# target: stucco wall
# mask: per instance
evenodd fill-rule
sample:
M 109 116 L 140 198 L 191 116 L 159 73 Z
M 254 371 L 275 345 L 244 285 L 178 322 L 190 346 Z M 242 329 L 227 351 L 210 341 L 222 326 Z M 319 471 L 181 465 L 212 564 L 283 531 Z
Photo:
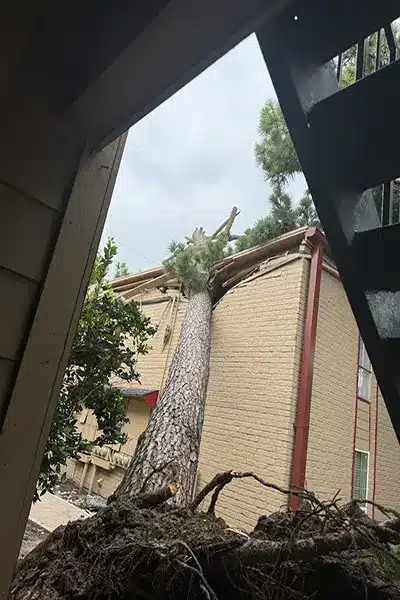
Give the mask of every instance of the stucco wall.
M 296 402 L 309 264 L 308 259 L 300 258 L 271 272 L 240 284 L 227 293 L 216 307 L 213 316 L 211 366 L 199 467 L 199 484 L 203 485 L 218 472 L 231 469 L 255 471 L 261 476 L 280 485 L 288 486 L 292 458 L 293 424 Z M 287 499 L 248 480 L 233 482 L 221 493 L 216 513 L 224 518 L 233 526 L 252 528 L 258 517 L 287 503 Z
M 122 479 L 125 472 L 122 468 L 117 467 L 114 469 L 109 471 L 96 467 L 93 491 L 94 494 L 107 498 L 112 494 L 119 484 Z M 76 486 L 79 486 L 83 474 L 84 464 L 77 460 L 72 460 L 68 462 L 67 472 L 67 476 L 69 480 L 73 481 Z M 94 465 L 88 465 L 85 477 L 83 489 L 86 492 L 93 475 Z M 101 485 L 96 481 L 100 480 L 100 484 Z
M 315 492 L 323 499 L 331 497 L 340 489 L 340 496 L 345 500 L 350 499 L 353 450 L 358 344 L 358 330 L 341 282 L 335 275 L 323 270 L 322 274 L 315 354 L 313 386 L 311 404 L 308 452 L 306 474 L 306 487 Z
M 150 351 L 147 355 L 138 357 L 137 365 L 137 369 L 140 375 L 140 382 L 143 387 L 148 387 L 159 389 L 165 377 L 166 370 L 172 358 L 173 352 L 177 343 L 182 322 L 186 311 L 187 301 L 186 299 L 173 290 L 166 295 L 161 293 L 156 289 L 142 294 L 140 297 L 134 298 L 142 307 L 144 313 L 151 318 L 152 325 L 157 327 L 157 331 L 153 337 L 149 340 Z M 146 304 L 146 302 L 156 299 L 165 299 L 167 296 L 176 296 L 176 299 L 157 304 Z M 171 328 L 171 339 L 164 345 L 164 338 L 167 327 Z M 134 382 L 130 385 L 137 387 L 138 383 Z M 124 382 L 124 387 L 130 386 Z
M 124 426 L 123 430 L 127 434 L 128 438 L 126 443 L 122 445 L 118 444 L 112 446 L 113 450 L 126 454 L 133 455 L 139 435 L 145 430 L 150 414 L 150 409 L 143 399 L 136 398 L 132 398 L 127 401 L 127 411 L 126 415 L 129 420 Z M 83 482 L 83 488 L 87 491 L 92 480 L 94 481 L 92 492 L 106 498 L 116 489 L 124 474 L 124 469 L 117 467 L 107 470 L 97 465 L 94 480 L 93 475 L 94 465 L 89 465 L 87 469 Z M 96 420 L 92 412 L 87 409 L 84 413 L 84 423 L 79 423 L 79 427 L 85 438 L 93 440 L 98 434 Z M 67 477 L 79 486 L 81 482 L 84 467 L 84 463 L 77 459 L 68 461 L 67 472 Z

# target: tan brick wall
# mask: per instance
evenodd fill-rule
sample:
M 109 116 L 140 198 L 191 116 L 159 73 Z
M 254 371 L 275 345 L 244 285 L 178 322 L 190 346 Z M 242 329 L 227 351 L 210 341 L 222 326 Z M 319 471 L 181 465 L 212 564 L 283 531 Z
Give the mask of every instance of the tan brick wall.
M 358 330 L 341 282 L 335 275 L 323 270 L 322 274 L 315 354 L 313 386 L 311 403 L 310 424 L 306 477 L 306 486 L 317 494 L 323 499 L 331 497 L 340 489 L 340 496 L 345 500 L 350 499 L 353 450 L 358 344 Z
M 378 416 L 378 435 L 376 459 L 377 466 L 376 477 L 376 487 L 375 496 L 376 502 L 400 511 L 400 447 L 389 417 L 386 407 L 381 395 L 379 393 Z
M 212 333 L 211 369 L 208 391 L 199 467 L 199 485 L 211 479 L 217 472 L 230 469 L 255 471 L 261 476 L 280 485 L 288 486 L 292 459 L 293 425 L 297 392 L 309 265 L 309 261 L 302 257 L 260 277 L 243 282 L 227 293 L 214 310 Z M 217 514 L 227 519 L 230 524 L 248 529 L 253 527 L 259 515 L 279 508 L 287 499 L 251 481 L 235 481 L 222 492 L 217 507 Z
M 376 380 L 372 374 L 369 402 L 360 399 L 356 400 L 359 332 L 340 280 L 331 273 L 323 270 L 316 340 L 313 387 L 311 404 L 310 425 L 306 478 L 306 486 L 324 499 L 331 498 L 339 489 L 342 500 L 347 502 L 351 497 L 353 457 L 353 448 L 369 452 L 368 499 L 374 499 L 376 402 Z M 400 449 L 384 403 L 380 397 L 379 404 L 377 459 L 375 501 L 400 509 Z M 357 419 L 355 423 L 356 401 L 357 405 Z M 372 507 L 367 510 L 372 515 Z M 382 516 L 376 512 L 377 519 Z

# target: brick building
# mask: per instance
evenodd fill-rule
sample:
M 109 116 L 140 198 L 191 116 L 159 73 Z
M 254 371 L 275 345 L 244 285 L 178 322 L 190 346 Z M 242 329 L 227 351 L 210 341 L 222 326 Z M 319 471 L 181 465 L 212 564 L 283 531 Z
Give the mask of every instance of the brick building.
M 201 486 L 217 472 L 230 469 L 254 471 L 266 479 L 284 487 L 304 485 L 325 500 L 337 493 L 345 501 L 355 496 L 400 509 L 400 449 L 349 304 L 334 264 L 326 257 L 324 236 L 312 228 L 301 228 L 254 249 L 242 252 L 216 265 L 217 298 L 213 312 L 210 373 L 197 486 Z M 178 285 L 158 268 L 114 281 L 114 289 L 128 298 L 134 298 L 157 326 L 150 353 L 138 360 L 142 386 L 132 385 L 125 391 L 129 422 L 126 426 L 129 441 L 123 446 L 94 448 L 93 453 L 70 463 L 67 474 L 86 489 L 108 497 L 122 478 L 139 435 L 144 429 L 152 407 L 162 386 L 177 341 L 187 302 Z M 234 482 L 225 488 L 218 502 L 218 512 L 234 526 L 251 528 L 260 514 L 278 509 L 287 502 L 296 508 L 296 498 L 289 499 L 250 480 Z M 80 426 L 86 438 L 95 439 L 96 425 L 90 411 L 85 410 L 80 417 Z M 381 514 L 372 505 L 366 505 L 368 513 L 378 518 Z

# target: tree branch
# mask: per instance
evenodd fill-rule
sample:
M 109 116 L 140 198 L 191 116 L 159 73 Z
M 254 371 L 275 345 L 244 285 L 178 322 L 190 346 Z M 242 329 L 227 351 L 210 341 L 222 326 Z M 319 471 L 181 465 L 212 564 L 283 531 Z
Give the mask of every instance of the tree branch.
M 215 239 L 215 237 L 225 229 L 229 241 L 232 241 L 231 236 L 230 232 L 233 224 L 236 218 L 240 213 L 237 208 L 238 207 L 234 206 L 231 211 L 230 215 L 217 229 L 210 237 L 210 239 Z M 233 239 L 238 239 L 236 238 L 232 238 Z
M 190 510 L 194 511 L 211 491 L 217 488 L 210 505 L 212 504 L 214 508 L 219 494 L 225 486 L 231 482 L 234 479 L 253 478 L 263 486 L 274 490 L 286 495 L 290 495 L 292 494 L 304 499 L 312 501 L 318 504 L 323 504 L 318 501 L 313 493 L 306 490 L 296 490 L 283 488 L 275 484 L 266 481 L 253 472 L 242 472 L 228 471 L 217 474 L 198 494 L 190 506 Z
M 219 493 L 221 492 L 225 485 L 225 483 L 220 483 L 214 490 L 209 507 L 207 513 L 213 515 L 215 514 L 215 509 L 216 503 L 218 499 Z
M 204 487 L 197 495 L 193 501 L 190 506 L 190 510 L 194 512 L 201 503 L 209 493 L 217 487 L 224 486 L 232 481 L 233 477 L 233 471 L 227 471 L 215 475 L 211 481 L 207 484 Z
M 307 537 L 292 541 L 277 541 L 261 540 L 252 538 L 240 547 L 237 551 L 238 556 L 245 565 L 259 564 L 287 559 L 308 561 L 313 558 L 341 552 L 355 546 L 362 549 L 372 546 L 368 535 L 361 531 L 347 530 L 320 535 Z M 399 544 L 400 536 L 396 530 L 398 523 L 394 521 L 390 524 L 374 524 L 372 529 L 380 543 L 385 543 Z

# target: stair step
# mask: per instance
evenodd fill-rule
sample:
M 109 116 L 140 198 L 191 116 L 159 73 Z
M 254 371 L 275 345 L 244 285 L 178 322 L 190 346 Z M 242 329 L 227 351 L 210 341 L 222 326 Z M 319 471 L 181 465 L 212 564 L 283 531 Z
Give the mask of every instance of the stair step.
M 290 16 L 293 20 L 292 28 L 296 43 L 306 55 L 318 64 L 324 63 L 382 27 L 396 19 L 400 14 L 400 6 L 398 0 L 335 0 L 310 0 L 296 2 L 290 9 Z
M 399 292 L 400 296 L 400 269 L 398 261 L 400 246 L 400 223 L 397 224 L 369 230 L 355 234 L 351 247 L 351 251 L 355 261 L 359 268 L 357 275 L 361 280 L 362 285 L 365 290 Z
M 350 86 L 337 92 L 313 106 L 308 115 L 310 132 L 316 145 L 317 155 L 321 163 L 321 168 L 326 177 L 339 183 L 344 183 L 352 189 L 361 191 L 395 178 L 400 175 L 400 120 L 398 116 L 399 101 L 400 61 L 397 61 Z

